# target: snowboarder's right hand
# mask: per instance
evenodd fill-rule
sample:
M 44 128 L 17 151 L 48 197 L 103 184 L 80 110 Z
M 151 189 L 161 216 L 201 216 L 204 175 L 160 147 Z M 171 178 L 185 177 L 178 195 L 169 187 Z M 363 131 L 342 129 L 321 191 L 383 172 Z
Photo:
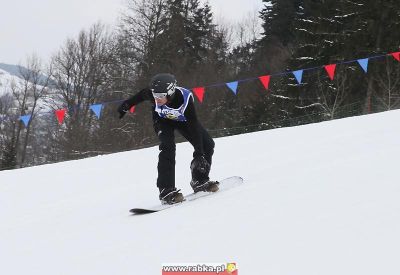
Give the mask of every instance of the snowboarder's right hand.
M 122 119 L 129 110 L 130 108 L 129 103 L 126 101 L 124 101 L 118 108 L 119 118 Z

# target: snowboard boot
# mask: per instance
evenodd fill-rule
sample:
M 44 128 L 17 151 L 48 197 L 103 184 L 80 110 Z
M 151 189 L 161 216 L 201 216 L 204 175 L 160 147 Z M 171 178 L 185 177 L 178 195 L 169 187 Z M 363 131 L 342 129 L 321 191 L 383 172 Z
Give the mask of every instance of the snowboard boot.
M 164 189 L 160 189 L 160 193 L 159 198 L 162 204 L 174 204 L 179 203 L 184 201 L 184 197 L 182 193 L 179 192 L 181 191 L 175 188 L 162 188 Z
M 217 192 L 219 189 L 218 184 L 219 186 L 219 182 L 217 181 L 212 181 L 208 180 L 204 181 L 200 181 L 192 179 L 191 183 L 190 183 L 195 193 L 202 191 L 205 192 Z

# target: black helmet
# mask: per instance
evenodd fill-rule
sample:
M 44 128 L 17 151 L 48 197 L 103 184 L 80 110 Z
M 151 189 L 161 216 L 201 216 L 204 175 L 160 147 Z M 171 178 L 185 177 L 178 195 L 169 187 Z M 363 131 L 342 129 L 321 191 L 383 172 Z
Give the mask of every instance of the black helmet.
M 163 94 L 170 97 L 175 93 L 175 90 L 177 83 L 175 76 L 171 74 L 165 73 L 161 73 L 163 74 L 158 74 L 154 76 L 151 80 L 150 84 L 150 88 L 153 94 Z

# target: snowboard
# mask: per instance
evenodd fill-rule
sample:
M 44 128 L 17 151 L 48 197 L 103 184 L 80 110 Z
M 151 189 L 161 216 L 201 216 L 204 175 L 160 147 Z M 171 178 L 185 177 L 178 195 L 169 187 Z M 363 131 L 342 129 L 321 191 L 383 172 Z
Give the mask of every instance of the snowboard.
M 153 213 L 168 209 L 168 208 L 177 207 L 186 204 L 203 197 L 211 196 L 218 193 L 225 191 L 240 185 L 243 183 L 243 178 L 237 176 L 233 176 L 219 181 L 219 190 L 216 192 L 203 192 L 191 193 L 184 196 L 184 200 L 183 202 L 170 205 L 168 204 L 160 204 L 149 207 L 141 208 L 134 208 L 129 211 L 136 215 Z

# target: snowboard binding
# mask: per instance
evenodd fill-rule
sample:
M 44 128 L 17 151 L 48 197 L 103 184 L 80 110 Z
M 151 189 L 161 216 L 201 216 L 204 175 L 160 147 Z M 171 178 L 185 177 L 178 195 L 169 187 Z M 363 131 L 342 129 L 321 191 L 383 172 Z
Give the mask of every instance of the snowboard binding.
M 184 197 L 182 193 L 179 192 L 182 191 L 175 188 L 163 188 L 160 193 L 159 198 L 162 204 L 173 204 L 180 203 L 184 201 Z
M 192 189 L 193 187 L 194 193 L 195 193 L 203 191 L 204 192 L 217 192 L 219 189 L 219 182 L 217 181 L 212 181 L 208 180 L 203 182 L 196 180 L 192 179 L 191 184 L 190 182 Z

